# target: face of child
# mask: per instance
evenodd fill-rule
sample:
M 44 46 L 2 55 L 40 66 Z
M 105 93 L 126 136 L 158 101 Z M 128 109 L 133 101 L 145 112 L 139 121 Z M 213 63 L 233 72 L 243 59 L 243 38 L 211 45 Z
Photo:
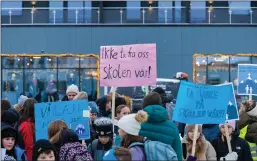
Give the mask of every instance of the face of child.
M 99 136 L 99 139 L 102 144 L 107 144 L 109 142 L 110 138 L 109 136 Z
M 220 129 L 221 132 L 223 136 L 226 136 L 225 127 L 223 124 Z M 228 131 L 229 135 L 231 135 L 233 131 L 233 128 L 230 126 L 228 126 Z
M 67 94 L 68 98 L 68 100 L 73 100 L 73 99 L 77 94 L 75 92 L 71 92 Z
M 55 156 L 53 151 L 51 151 L 51 152 L 47 154 L 48 153 L 44 153 L 44 152 L 40 154 L 37 160 L 38 161 L 55 161 Z
M 122 108 L 120 113 L 117 114 L 118 119 L 120 119 L 124 116 L 130 114 L 130 109 L 127 107 L 123 107 L 125 108 Z
M 111 101 L 110 101 L 106 103 L 105 109 L 106 111 L 110 111 L 111 109 Z
M 189 131 L 188 134 L 189 139 L 193 141 L 194 137 L 194 129 L 193 129 Z M 197 132 L 197 140 L 200 136 L 200 132 Z
M 15 138 L 13 137 L 7 137 L 2 139 L 3 147 L 7 150 L 9 150 L 13 149 L 15 142 Z
M 90 113 L 90 120 L 95 120 L 97 116 L 97 114 L 95 113 Z
M 126 134 L 122 129 L 119 129 L 118 132 L 119 132 L 119 136 L 123 139 L 125 138 Z

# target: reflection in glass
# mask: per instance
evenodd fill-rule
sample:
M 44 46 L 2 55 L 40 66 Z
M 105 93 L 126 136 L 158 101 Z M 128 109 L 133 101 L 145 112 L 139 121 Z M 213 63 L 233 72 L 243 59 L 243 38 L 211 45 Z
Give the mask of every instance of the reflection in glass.
M 24 58 L 25 60 L 25 68 L 56 68 L 57 66 L 56 61 L 56 57 L 26 57 Z
M 95 101 L 97 98 L 97 73 L 96 69 L 82 69 L 80 70 L 81 74 L 81 91 L 83 91 L 87 92 L 89 101 Z
M 85 58 L 80 58 L 80 63 L 81 63 L 80 67 L 83 68 L 96 68 L 97 66 L 97 59 L 94 57 L 83 57 Z
M 2 67 L 5 68 L 23 68 L 23 58 L 21 57 L 2 57 Z
M 206 57 L 197 57 L 196 60 L 195 69 L 196 67 L 195 71 L 196 69 L 196 83 L 201 84 L 206 84 L 206 73 L 207 67 L 206 69 L 207 61 Z
M 221 57 L 208 57 L 208 73 L 207 84 L 221 84 L 227 82 L 229 82 L 229 57 L 223 56 Z
M 59 58 L 58 59 L 58 68 L 79 68 L 79 60 L 81 60 L 77 57 L 61 57 Z
M 23 75 L 22 70 L 8 69 L 3 69 L 2 72 L 3 72 L 2 75 L 3 76 L 2 79 L 2 97 L 8 99 L 11 103 L 13 105 L 17 103 L 19 97 L 21 93 L 22 95 L 23 89 Z
M 58 72 L 58 84 L 59 94 L 59 98 L 61 98 L 62 99 L 66 94 L 67 87 L 72 84 L 74 84 L 78 86 L 79 88 L 79 70 L 77 69 L 59 69 Z

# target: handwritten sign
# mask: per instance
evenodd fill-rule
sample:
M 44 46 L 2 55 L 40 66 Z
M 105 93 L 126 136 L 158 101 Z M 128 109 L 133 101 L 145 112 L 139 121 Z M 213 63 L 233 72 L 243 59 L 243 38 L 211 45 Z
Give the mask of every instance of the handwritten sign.
M 215 124 L 224 123 L 226 118 L 228 102 L 230 95 L 230 91 L 229 89 L 231 85 L 216 86 L 206 85 L 200 85 L 188 82 L 181 81 L 179 90 L 176 105 L 173 114 L 173 120 L 179 122 L 191 124 Z
M 156 44 L 134 44 L 136 45 L 112 46 L 101 46 L 100 51 L 100 86 L 111 86 L 120 87 L 139 86 L 156 85 Z
M 238 87 L 237 94 L 240 95 L 257 95 L 257 64 L 238 64 Z
M 89 116 L 84 114 L 89 112 L 88 111 L 88 101 L 86 100 L 77 100 L 75 101 L 51 102 L 45 103 L 41 103 L 35 104 L 35 116 L 36 134 L 36 138 L 37 140 L 42 139 L 48 139 L 47 130 L 50 123 L 56 120 L 62 120 L 66 122 L 68 126 L 70 126 L 78 135 L 81 141 L 82 140 L 89 139 L 90 137 Z

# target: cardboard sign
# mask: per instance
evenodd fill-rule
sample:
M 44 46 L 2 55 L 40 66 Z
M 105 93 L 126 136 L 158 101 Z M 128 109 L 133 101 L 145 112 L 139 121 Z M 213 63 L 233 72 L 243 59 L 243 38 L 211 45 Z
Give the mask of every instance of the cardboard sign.
M 238 64 L 238 87 L 237 94 L 240 95 L 257 95 L 257 64 Z
M 139 86 L 156 85 L 156 44 L 137 44 L 135 45 L 111 46 L 101 46 L 100 51 L 100 86 L 128 87 L 133 86 Z
M 173 114 L 173 120 L 179 122 L 190 124 L 215 124 L 224 123 L 226 118 L 228 102 L 230 95 L 230 90 L 231 86 L 230 84 L 219 86 L 204 85 L 200 85 L 189 82 L 181 81 L 177 99 Z
M 80 140 L 90 139 L 89 115 L 86 115 L 86 113 L 89 113 L 88 105 L 88 101 L 86 100 L 77 100 L 75 101 L 69 101 L 55 102 L 41 103 L 35 104 L 35 116 L 36 136 L 36 140 L 43 139 L 48 139 L 47 130 L 50 123 L 56 120 L 62 120 L 66 122 L 66 124 L 78 134 Z

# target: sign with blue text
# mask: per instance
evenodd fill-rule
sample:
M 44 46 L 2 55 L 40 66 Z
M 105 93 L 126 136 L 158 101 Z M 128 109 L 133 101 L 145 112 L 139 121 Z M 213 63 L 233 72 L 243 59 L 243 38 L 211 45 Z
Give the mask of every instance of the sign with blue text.
M 173 120 L 179 122 L 190 124 L 215 124 L 224 123 L 226 119 L 227 109 L 228 105 L 228 101 L 230 97 L 230 90 L 231 84 L 226 84 L 221 86 L 207 85 L 202 85 L 196 84 L 189 82 L 181 81 L 178 94 L 176 105 L 173 114 Z
M 80 140 L 90 139 L 89 115 L 88 102 L 87 100 L 77 100 L 75 101 L 71 101 L 53 102 L 41 103 L 35 104 L 35 122 L 36 136 L 36 140 L 43 139 L 48 139 L 47 130 L 50 123 L 56 120 L 62 120 L 66 122 L 66 124 L 78 134 Z
M 240 95 L 257 95 L 257 64 L 238 64 L 238 87 L 237 94 Z
M 226 120 L 239 120 L 238 108 L 237 105 L 235 95 L 233 83 L 224 83 L 226 84 L 216 85 L 219 86 L 226 85 L 230 84 L 231 86 L 229 90 L 230 90 L 230 98 L 229 96 L 227 111 Z

